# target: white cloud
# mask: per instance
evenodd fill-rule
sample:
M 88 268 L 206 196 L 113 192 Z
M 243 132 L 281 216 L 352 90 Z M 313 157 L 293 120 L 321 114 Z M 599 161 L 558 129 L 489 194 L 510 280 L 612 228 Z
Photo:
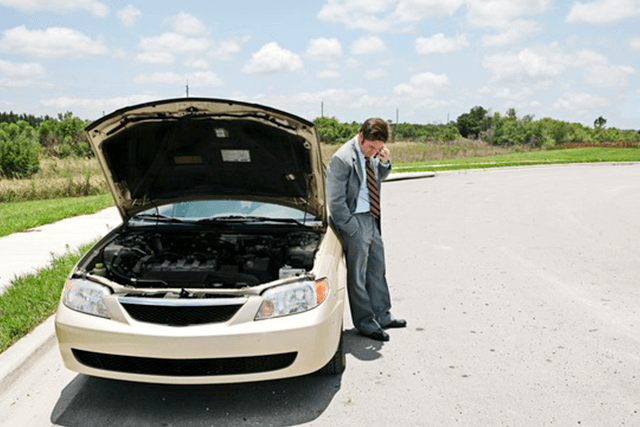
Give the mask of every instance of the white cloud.
M 310 40 L 305 54 L 312 59 L 323 60 L 333 60 L 340 57 L 342 54 L 342 44 L 335 38 L 316 38 Z
M 503 81 L 517 83 L 534 83 L 549 84 L 555 78 L 561 75 L 566 69 L 568 65 L 568 58 L 557 45 L 553 45 L 547 46 L 537 46 L 525 48 L 519 52 L 511 53 L 502 53 L 486 56 L 482 62 L 483 67 L 489 70 L 493 73 L 492 81 Z
M 632 48 L 640 50 L 640 37 L 636 37 L 636 38 L 631 39 L 629 43 Z
M 302 70 L 303 66 L 302 61 L 298 55 L 286 49 L 281 48 L 276 42 L 271 42 L 262 46 L 259 51 L 253 53 L 250 61 L 243 67 L 243 72 L 251 74 L 289 73 Z
M 202 34 L 206 33 L 206 27 L 204 23 L 199 19 L 193 15 L 185 12 L 181 12 L 176 15 L 169 17 L 168 20 L 172 23 L 174 32 L 179 34 L 190 35 L 195 35 Z
M 516 19 L 508 27 L 501 29 L 499 33 L 483 35 L 482 41 L 483 47 L 500 46 L 514 43 L 522 39 L 541 31 L 540 25 L 538 23 L 531 21 Z
M 156 52 L 184 53 L 205 52 L 210 46 L 209 41 L 205 38 L 197 38 L 189 37 L 183 34 L 173 33 L 164 33 L 159 36 L 153 37 L 142 37 L 139 46 L 143 51 Z
M 605 98 L 592 95 L 585 92 L 578 93 L 565 93 L 553 103 L 553 108 L 565 114 L 568 113 L 573 113 L 582 116 L 592 116 L 594 112 L 607 107 L 610 105 L 610 101 Z
M 382 39 L 376 36 L 367 36 L 358 38 L 352 45 L 351 48 L 351 53 L 360 55 L 364 54 L 374 54 L 384 52 L 387 50 L 387 46 Z
M 490 39 L 486 42 L 493 45 L 502 44 L 514 41 L 514 37 L 518 38 L 530 34 L 534 27 L 537 31 L 538 25 L 528 20 L 526 32 L 521 28 L 513 29 L 514 24 L 519 26 L 525 21 L 519 18 L 523 16 L 541 13 L 547 10 L 552 0 L 392 0 L 328 0 L 318 14 L 318 18 L 323 21 L 343 23 L 348 28 L 365 30 L 369 32 L 409 32 L 414 31 L 419 23 L 427 19 L 438 16 L 451 16 L 462 7 L 466 5 L 467 19 L 471 25 L 480 28 L 489 28 L 501 31 L 494 39 Z
M 617 87 L 623 87 L 627 86 L 629 76 L 635 73 L 635 69 L 630 66 L 618 65 L 614 65 L 603 55 L 597 52 L 586 49 L 578 52 L 572 55 L 572 61 L 575 65 L 583 68 L 584 72 L 585 82 L 590 85 L 604 88 Z
M 403 32 L 412 31 L 417 23 L 427 18 L 435 16 L 451 15 L 464 4 L 465 0 L 328 0 L 318 14 L 318 18 L 324 21 L 341 23 L 350 28 L 366 30 L 370 32 L 386 32 L 390 31 Z
M 139 63 L 156 64 L 171 64 L 175 61 L 176 55 L 202 54 L 208 50 L 210 46 L 210 42 L 205 38 L 197 38 L 175 33 L 164 33 L 159 36 L 151 37 L 142 37 L 139 43 L 141 51 L 135 58 Z
M 124 8 L 118 11 L 117 14 L 118 18 L 121 22 L 121 23 L 127 27 L 132 27 L 135 23 L 141 14 L 141 11 L 131 4 L 129 4 Z
M 525 15 L 536 14 L 546 11 L 552 0 L 466 0 L 467 8 L 467 16 L 470 23 L 476 27 L 485 28 L 495 28 L 500 29 L 510 27 L 513 21 Z
M 317 78 L 322 79 L 329 79 L 336 78 L 340 76 L 339 72 L 335 70 L 323 70 L 316 73 Z
M 548 86 L 570 70 L 578 70 L 583 72 L 584 82 L 588 85 L 602 88 L 625 87 L 628 83 L 628 77 L 636 72 L 632 66 L 611 64 L 608 58 L 600 53 L 588 49 L 572 52 L 565 52 L 556 43 L 549 45 L 541 45 L 529 47 L 514 53 L 503 53 L 490 55 L 484 58 L 482 62 L 483 67 L 491 71 L 493 75 L 491 82 L 499 82 L 532 85 L 539 87 Z
M 469 46 L 469 41 L 465 35 L 460 35 L 456 37 L 448 38 L 443 33 L 439 33 L 427 38 L 423 37 L 418 37 L 415 42 L 416 52 L 420 55 L 428 55 L 434 53 L 446 53 L 460 50 Z
M 449 83 L 449 77 L 445 74 L 436 74 L 429 72 L 425 72 L 412 76 L 408 82 L 399 84 L 394 87 L 394 94 L 401 97 L 420 98 L 433 96 L 438 91 L 446 87 Z
M 52 27 L 45 30 L 30 30 L 23 26 L 19 26 L 12 29 L 5 30 L 3 37 L 0 41 L 0 51 L 15 53 L 21 53 L 43 58 L 70 57 L 75 58 L 90 55 L 109 53 L 108 47 L 100 40 L 93 40 L 88 36 L 76 30 L 68 28 Z
M 533 21 L 524 19 L 520 17 L 546 12 L 552 0 L 466 0 L 467 6 L 467 17 L 470 24 L 475 27 L 494 30 L 498 33 L 483 36 L 483 47 L 498 46 L 513 43 L 540 31 L 540 25 Z
M 42 10 L 58 12 L 61 11 L 65 12 L 77 10 L 85 10 L 97 16 L 102 17 L 109 15 L 109 9 L 104 3 L 94 0 L 0 0 L 0 5 L 15 8 L 19 10 L 32 11 L 38 11 Z
M 35 63 L 17 63 L 0 59 L 0 74 L 7 76 L 16 77 L 40 77 L 45 75 L 46 73 L 44 69 L 41 64 Z
M 171 53 L 167 52 L 157 51 L 145 51 L 136 55 L 136 60 L 138 63 L 156 65 L 167 65 L 175 63 L 175 55 Z
M 137 62 L 141 63 L 161 65 L 173 64 L 179 56 L 184 56 L 186 65 L 193 68 L 207 68 L 203 64 L 208 60 L 227 60 L 240 51 L 242 45 L 248 41 L 251 37 L 240 37 L 227 40 L 213 41 L 204 36 L 194 37 L 184 34 L 173 32 L 168 32 L 157 36 L 149 37 L 142 37 L 139 43 L 140 52 L 136 56 Z
M 640 15 L 640 2 L 637 0 L 596 0 L 584 3 L 575 2 L 566 18 L 566 22 L 571 23 L 584 22 L 596 24 L 609 23 Z
M 35 63 L 17 63 L 9 61 L 0 60 L 0 87 L 9 88 L 25 88 L 42 87 L 48 85 L 41 79 L 47 74 L 41 64 Z

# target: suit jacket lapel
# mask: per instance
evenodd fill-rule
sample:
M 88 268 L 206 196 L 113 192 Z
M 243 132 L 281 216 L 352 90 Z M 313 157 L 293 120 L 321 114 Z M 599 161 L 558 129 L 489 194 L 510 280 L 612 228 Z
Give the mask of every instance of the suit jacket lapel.
M 358 151 L 359 149 L 357 141 L 357 136 L 352 139 L 352 156 L 353 166 L 355 170 L 360 183 L 364 180 L 363 170 L 364 166 L 360 164 L 360 159 Z

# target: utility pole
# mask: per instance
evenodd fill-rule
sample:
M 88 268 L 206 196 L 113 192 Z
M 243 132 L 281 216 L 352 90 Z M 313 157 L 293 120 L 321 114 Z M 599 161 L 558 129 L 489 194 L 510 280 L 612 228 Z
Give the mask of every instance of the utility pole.
M 399 118 L 399 108 L 396 108 L 396 124 L 400 123 L 398 122 Z
M 187 79 L 186 86 L 186 97 L 189 97 L 189 86 L 188 81 Z
M 323 110 L 323 100 L 321 100 L 321 117 L 324 117 Z

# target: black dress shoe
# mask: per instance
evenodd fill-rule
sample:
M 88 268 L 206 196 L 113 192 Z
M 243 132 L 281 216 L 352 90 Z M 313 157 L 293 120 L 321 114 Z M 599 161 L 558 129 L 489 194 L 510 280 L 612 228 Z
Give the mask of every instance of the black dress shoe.
M 369 334 L 365 334 L 363 333 L 361 334 L 369 338 L 380 341 L 389 341 L 390 338 L 388 334 L 382 330 L 378 330 Z
M 406 320 L 402 319 L 394 319 L 392 322 L 385 326 L 384 327 L 385 329 L 390 328 L 403 328 L 407 326 L 407 324 Z

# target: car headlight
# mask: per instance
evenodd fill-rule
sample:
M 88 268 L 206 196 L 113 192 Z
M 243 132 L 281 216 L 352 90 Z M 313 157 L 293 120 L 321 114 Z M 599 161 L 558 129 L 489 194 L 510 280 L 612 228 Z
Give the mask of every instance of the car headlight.
M 255 317 L 255 320 L 279 317 L 304 312 L 312 309 L 321 304 L 327 298 L 329 287 L 329 283 L 327 279 L 312 281 L 303 281 L 271 288 L 264 292 L 263 297 L 263 301 Z
M 96 283 L 83 279 L 70 279 L 65 282 L 63 302 L 65 306 L 73 310 L 88 314 L 106 318 L 110 318 L 107 307 L 104 301 L 104 297 L 110 295 L 111 291 L 106 287 Z

